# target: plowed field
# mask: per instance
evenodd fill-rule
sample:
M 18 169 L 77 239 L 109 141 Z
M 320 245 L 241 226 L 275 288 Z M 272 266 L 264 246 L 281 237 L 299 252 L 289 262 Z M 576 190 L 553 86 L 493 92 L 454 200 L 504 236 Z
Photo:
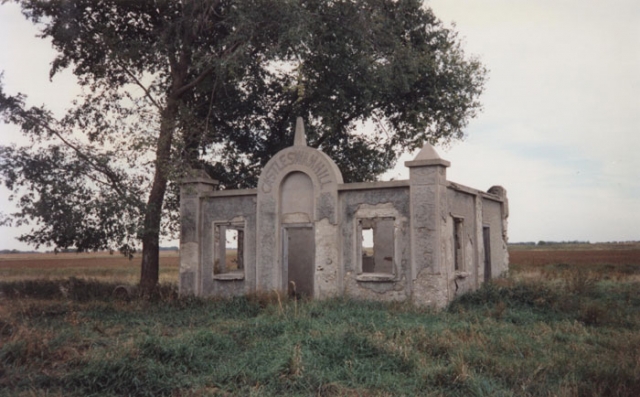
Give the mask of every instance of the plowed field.
M 582 265 L 602 265 L 606 264 L 615 265 L 633 265 L 640 264 L 640 249 L 609 249 L 587 250 L 543 250 L 534 249 L 530 250 L 510 250 L 510 263 L 525 266 L 543 266 L 553 264 Z
M 520 276 L 528 278 L 543 276 L 547 277 L 553 274 L 571 272 L 586 272 L 608 278 L 631 280 L 640 280 L 640 244 L 593 244 L 589 245 L 571 245 L 554 247 L 524 246 L 510 247 L 510 271 L 516 277 Z
M 46 278 L 64 278 L 68 277 L 91 278 L 108 281 L 137 282 L 139 278 L 140 266 L 140 257 L 135 257 L 130 260 L 117 253 L 111 254 L 107 252 L 98 252 L 98 253 L 22 254 L 8 254 L 0 255 L 0 280 L 9 281 L 23 279 Z M 161 251 L 160 256 L 160 282 L 177 282 L 179 258 L 179 254 L 174 251 Z

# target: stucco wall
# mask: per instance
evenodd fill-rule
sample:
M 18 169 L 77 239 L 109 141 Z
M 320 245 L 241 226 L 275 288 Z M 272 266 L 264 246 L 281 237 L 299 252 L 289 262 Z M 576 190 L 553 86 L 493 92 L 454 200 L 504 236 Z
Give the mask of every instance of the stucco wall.
M 256 200 L 255 195 L 245 195 L 243 196 L 205 197 L 202 202 L 203 210 L 201 254 L 202 262 L 201 268 L 202 296 L 235 296 L 251 292 L 255 289 L 256 235 Z M 239 279 L 232 277 L 225 279 L 214 279 L 214 224 L 226 222 L 244 223 L 244 279 Z
M 484 197 L 483 202 L 483 224 L 490 227 L 491 275 L 492 278 L 500 276 L 504 272 L 508 270 L 508 260 L 507 248 L 506 243 L 503 238 L 503 228 L 502 213 L 502 203 Z
M 340 229 L 342 246 L 342 259 L 344 271 L 344 295 L 371 300 L 404 301 L 409 298 L 411 292 L 410 283 L 411 279 L 410 258 L 409 191 L 408 187 L 360 190 L 340 190 L 339 195 L 339 204 L 341 219 Z M 381 274 L 369 274 L 359 273 L 358 264 L 358 254 L 357 218 L 375 218 L 378 217 L 395 217 L 395 228 L 394 273 L 392 278 Z
M 447 197 L 449 212 L 447 219 L 447 227 L 443 237 L 446 242 L 446 265 L 449 269 L 450 278 L 449 282 L 450 299 L 456 296 L 474 289 L 477 284 L 478 269 L 477 250 L 477 229 L 476 208 L 475 203 L 476 195 L 461 191 L 451 188 L 447 188 Z M 461 227 L 461 254 L 460 263 L 456 272 L 455 267 L 454 225 L 454 218 L 458 218 L 462 220 Z
M 339 169 L 327 155 L 306 145 L 301 120 L 298 121 L 294 146 L 283 150 L 270 160 L 260 177 L 257 190 L 213 191 L 216 182 L 200 174 L 183 182 L 181 189 L 181 232 L 180 293 L 204 296 L 233 296 L 259 291 L 299 292 L 315 298 L 346 296 L 369 300 L 400 301 L 410 300 L 416 304 L 442 308 L 456 296 L 476 288 L 484 281 L 485 240 L 490 241 L 491 277 L 497 277 L 508 269 L 507 234 L 508 201 L 505 188 L 493 186 L 487 193 L 450 182 L 446 178 L 447 161 L 440 158 L 432 147 L 426 144 L 415 160 L 404 163 L 410 168 L 410 180 L 399 181 L 343 184 Z M 243 253 L 243 270 L 225 269 L 223 261 L 225 248 L 224 227 L 235 230 L 235 237 L 244 236 Z M 373 242 L 373 247 L 362 243 L 366 237 Z

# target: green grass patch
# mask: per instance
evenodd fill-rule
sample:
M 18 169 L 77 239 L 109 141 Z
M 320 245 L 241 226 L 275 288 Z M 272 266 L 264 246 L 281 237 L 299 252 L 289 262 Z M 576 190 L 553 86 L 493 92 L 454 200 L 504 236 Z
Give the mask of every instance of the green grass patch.
M 582 283 L 568 278 L 524 283 L 502 278 L 456 300 L 441 313 L 404 304 L 388 304 L 342 299 L 323 301 L 281 301 L 270 295 L 217 300 L 178 297 L 171 286 L 153 299 L 118 300 L 112 296 L 114 284 L 79 280 L 0 283 L 0 395 L 129 396 L 285 395 L 354 396 L 427 395 L 442 396 L 635 396 L 640 395 L 640 289 L 638 283 L 604 280 Z

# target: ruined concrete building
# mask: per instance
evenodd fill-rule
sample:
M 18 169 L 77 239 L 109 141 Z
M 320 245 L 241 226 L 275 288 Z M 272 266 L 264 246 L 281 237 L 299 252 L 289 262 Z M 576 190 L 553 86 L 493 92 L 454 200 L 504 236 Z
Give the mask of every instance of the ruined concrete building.
M 507 236 L 508 202 L 504 188 L 495 186 L 485 192 L 446 181 L 446 170 L 450 163 L 440 158 L 432 146 L 426 144 L 413 161 L 404 163 L 410 170 L 410 180 L 345 184 L 337 166 L 325 153 L 307 146 L 302 120 L 298 119 L 293 146 L 280 151 L 267 164 L 260 175 L 257 189 L 235 190 L 214 190 L 217 182 L 205 176 L 183 180 L 181 193 L 180 293 L 202 296 L 234 296 L 260 291 L 275 291 L 320 299 L 339 296 L 388 301 L 409 301 L 419 305 L 443 307 L 457 295 L 477 288 L 485 281 L 508 269 Z

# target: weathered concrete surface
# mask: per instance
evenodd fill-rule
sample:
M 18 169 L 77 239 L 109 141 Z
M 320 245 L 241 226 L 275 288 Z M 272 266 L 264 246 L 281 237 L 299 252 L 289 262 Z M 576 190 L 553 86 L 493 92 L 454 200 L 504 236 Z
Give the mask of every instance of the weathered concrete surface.
M 200 281 L 201 270 L 200 245 L 202 241 L 201 236 L 202 225 L 201 224 L 201 211 L 200 198 L 202 194 L 213 190 L 219 182 L 210 178 L 201 170 L 193 170 L 191 175 L 181 182 L 180 197 L 181 229 L 180 249 L 179 288 L 180 294 L 201 294 L 202 292 Z
M 477 252 L 476 247 L 478 243 L 477 238 L 476 195 L 466 191 L 449 187 L 447 190 L 447 198 L 450 214 L 448 218 L 448 226 L 443 238 L 452 240 L 454 237 L 454 218 L 461 220 L 461 249 L 462 253 L 458 270 L 451 273 L 452 276 L 449 281 L 449 290 L 456 296 L 475 289 L 477 280 Z M 452 261 L 445 264 L 450 269 L 455 269 L 455 255 L 452 255 Z M 452 242 L 452 251 L 456 250 Z
M 391 300 L 399 301 L 406 300 L 410 295 L 409 200 L 409 189 L 405 187 L 398 189 L 344 190 L 340 192 L 341 229 L 343 249 L 342 254 L 342 260 L 344 271 L 344 295 L 365 299 L 385 300 L 387 296 Z M 364 274 L 362 267 L 362 248 L 358 231 L 359 221 L 378 218 L 394 218 L 393 259 L 389 273 Z
M 335 238 L 339 234 L 337 225 L 331 224 L 326 217 L 315 223 L 316 237 L 315 283 L 315 291 L 314 296 L 318 298 L 327 298 L 340 296 L 343 288 L 343 276 L 339 254 L 341 246 L 340 240 Z
M 337 296 L 351 296 L 359 299 L 387 301 L 411 301 L 418 305 L 442 308 L 456 296 L 477 288 L 488 276 L 496 277 L 508 269 L 507 232 L 508 203 L 505 190 L 497 185 L 484 192 L 447 181 L 445 169 L 451 165 L 440 157 L 432 146 L 426 144 L 414 160 L 405 163 L 410 169 L 410 180 L 399 181 L 344 184 L 339 170 L 330 158 L 318 150 L 307 147 L 302 122 L 298 121 L 294 145 L 276 154 L 265 166 L 256 190 L 212 191 L 214 185 L 201 175 L 182 186 L 181 203 L 182 228 L 181 233 L 180 293 L 208 296 L 233 296 L 258 291 L 287 291 L 320 299 Z M 230 270 L 220 265 L 226 249 L 223 235 L 225 228 L 241 231 L 243 268 Z M 367 229 L 368 246 L 363 248 L 364 233 Z
M 298 120 L 294 146 L 282 150 L 267 163 L 258 183 L 257 208 L 257 233 L 256 250 L 259 261 L 256 266 L 257 288 L 265 291 L 276 290 L 285 291 L 289 289 L 285 270 L 287 266 L 283 252 L 283 226 L 304 220 L 306 215 L 316 234 L 315 261 L 314 270 L 319 265 L 335 261 L 336 255 L 325 246 L 338 247 L 337 234 L 330 229 L 317 224 L 326 219 L 330 225 L 338 225 L 337 209 L 338 205 L 337 186 L 343 183 L 342 176 L 334 162 L 325 154 L 315 149 L 306 146 L 302 123 Z M 325 283 L 319 283 L 317 289 L 314 285 L 314 294 L 320 293 L 318 288 Z M 317 247 L 319 241 L 323 245 Z
M 507 247 L 508 239 L 507 229 L 508 205 L 506 198 L 506 191 L 500 187 L 499 193 L 504 196 L 494 195 L 483 197 L 483 222 L 490 227 L 491 257 L 491 277 L 497 277 L 508 270 L 509 259 Z
M 256 237 L 256 196 L 244 194 L 239 196 L 219 196 L 212 195 L 202 199 L 203 214 L 201 274 L 202 296 L 233 296 L 242 295 L 255 290 L 255 271 L 256 255 L 254 242 Z M 238 275 L 226 277 L 215 275 L 214 267 L 216 260 L 221 261 L 219 247 L 215 243 L 215 228 L 221 225 L 230 225 L 243 227 L 244 234 L 244 265 L 242 271 L 242 279 Z
M 426 307 L 443 308 L 447 305 L 451 298 L 450 297 L 448 275 L 440 273 L 432 273 L 427 269 L 423 269 L 416 277 L 414 283 L 413 303 L 418 306 Z
M 420 305 L 425 304 L 425 299 L 437 306 L 441 296 L 445 296 L 449 294 L 445 280 L 448 269 L 443 250 L 443 235 L 448 215 L 448 204 L 446 196 L 446 169 L 451 163 L 441 159 L 430 145 L 426 144 L 414 161 L 405 162 L 405 165 L 410 168 L 410 175 L 411 237 L 411 249 L 412 253 L 411 270 L 413 289 L 412 296 L 415 303 Z M 433 295 L 433 300 L 427 297 Z M 423 290 L 428 288 L 428 293 Z

